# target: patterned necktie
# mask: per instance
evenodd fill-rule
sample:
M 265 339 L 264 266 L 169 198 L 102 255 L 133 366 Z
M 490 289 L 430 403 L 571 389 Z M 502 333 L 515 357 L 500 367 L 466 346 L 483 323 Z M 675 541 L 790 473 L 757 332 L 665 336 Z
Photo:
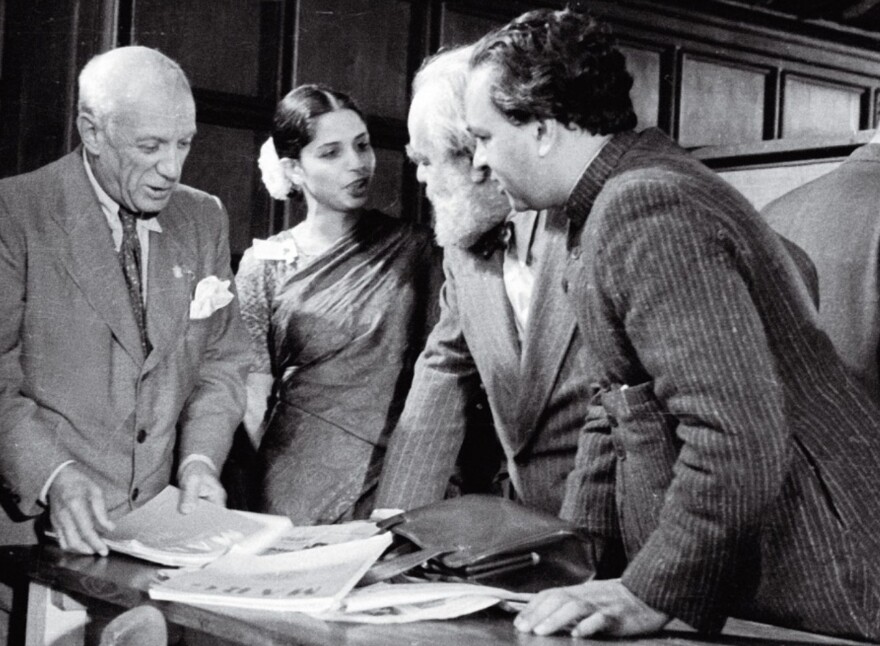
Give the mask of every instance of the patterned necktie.
M 119 213 L 123 233 L 119 254 L 120 261 L 127 286 L 131 304 L 140 335 L 144 356 L 148 355 L 151 349 L 151 345 L 147 336 L 145 307 L 143 299 L 143 292 L 141 266 L 141 248 L 136 229 L 137 215 L 120 204 Z

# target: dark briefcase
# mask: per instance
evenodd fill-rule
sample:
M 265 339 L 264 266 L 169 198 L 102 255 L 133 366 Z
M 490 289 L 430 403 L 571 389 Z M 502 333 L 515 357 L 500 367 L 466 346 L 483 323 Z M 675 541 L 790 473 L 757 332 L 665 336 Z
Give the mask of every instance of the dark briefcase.
M 583 582 L 595 575 L 594 555 L 590 538 L 576 526 L 551 515 L 497 496 L 473 494 L 430 504 L 389 518 L 378 524 L 396 535 L 391 556 L 373 566 L 366 578 L 367 583 L 382 580 L 403 572 L 433 579 L 474 582 L 520 591 L 538 591 L 546 588 Z

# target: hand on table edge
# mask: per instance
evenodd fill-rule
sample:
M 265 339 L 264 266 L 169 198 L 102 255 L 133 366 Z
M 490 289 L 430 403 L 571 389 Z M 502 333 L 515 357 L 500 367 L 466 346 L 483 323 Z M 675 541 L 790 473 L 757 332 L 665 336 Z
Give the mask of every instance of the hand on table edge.
M 667 624 L 671 617 L 648 606 L 623 585 L 619 578 L 607 580 L 591 581 L 575 585 L 549 589 L 538 593 L 514 620 L 514 627 L 521 632 L 531 632 L 537 635 L 547 635 L 568 629 L 572 637 L 584 637 L 596 635 L 607 635 L 617 637 L 643 635 L 657 632 Z

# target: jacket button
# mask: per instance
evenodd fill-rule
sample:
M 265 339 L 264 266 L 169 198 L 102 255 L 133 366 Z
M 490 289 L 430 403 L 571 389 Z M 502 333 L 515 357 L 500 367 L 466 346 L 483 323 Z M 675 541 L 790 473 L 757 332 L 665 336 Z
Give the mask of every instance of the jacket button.
M 144 443 L 147 437 L 147 433 L 145 429 L 140 429 L 137 434 L 136 438 L 138 443 Z
M 615 451 L 616 455 L 617 458 L 622 461 L 626 459 L 626 450 L 622 447 L 616 447 Z
M 618 426 L 618 420 L 612 415 L 607 415 L 607 417 L 608 423 L 610 427 L 615 428 Z
M 571 249 L 571 250 L 570 254 L 572 259 L 576 260 L 580 258 L 581 253 L 580 246 L 576 246 Z
M 568 293 L 569 287 L 569 282 L 567 278 L 563 278 L 561 282 L 561 286 L 564 293 Z
M 131 500 L 136 502 L 138 498 L 140 493 L 139 488 L 134 488 L 132 491 L 131 496 Z

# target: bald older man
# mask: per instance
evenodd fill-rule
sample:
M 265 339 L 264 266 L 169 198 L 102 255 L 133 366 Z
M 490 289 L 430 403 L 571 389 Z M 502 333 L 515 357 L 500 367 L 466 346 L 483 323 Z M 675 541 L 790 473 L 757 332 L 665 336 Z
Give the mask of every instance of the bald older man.
M 80 75 L 77 126 L 83 144 L 65 157 L 34 172 L 0 181 L 0 406 L 0 477 L 13 516 L 32 517 L 47 510 L 62 547 L 76 552 L 107 554 L 101 531 L 112 527 L 112 518 L 141 505 L 174 480 L 184 491 L 181 508 L 185 513 L 200 497 L 222 504 L 226 497 L 217 477 L 244 409 L 245 343 L 231 284 L 227 215 L 217 198 L 178 183 L 196 130 L 194 99 L 181 67 L 160 53 L 145 47 L 123 47 L 92 58 Z

